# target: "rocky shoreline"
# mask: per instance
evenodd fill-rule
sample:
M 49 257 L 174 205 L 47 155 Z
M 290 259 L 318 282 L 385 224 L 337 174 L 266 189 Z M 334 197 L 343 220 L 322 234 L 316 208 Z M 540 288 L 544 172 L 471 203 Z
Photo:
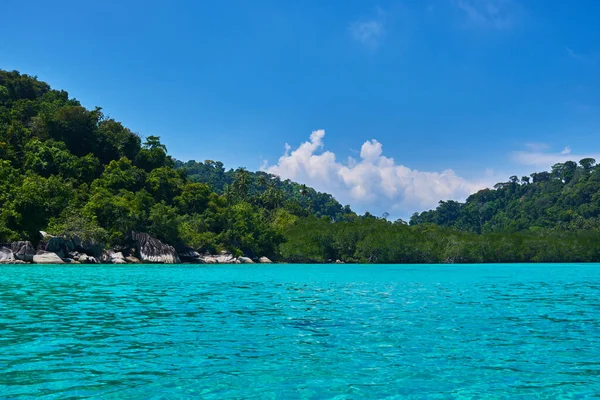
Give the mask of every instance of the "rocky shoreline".
M 184 246 L 173 247 L 145 233 L 133 231 L 127 241 L 127 245 L 111 249 L 106 249 L 100 243 L 87 242 L 75 237 L 55 237 L 40 231 L 41 239 L 36 248 L 30 241 L 22 241 L 0 244 L 0 264 L 134 264 L 147 263 L 168 264 L 238 264 L 273 263 L 266 257 L 261 257 L 254 259 L 247 257 L 237 257 L 225 251 L 215 255 L 206 253 L 202 254 L 192 248 Z

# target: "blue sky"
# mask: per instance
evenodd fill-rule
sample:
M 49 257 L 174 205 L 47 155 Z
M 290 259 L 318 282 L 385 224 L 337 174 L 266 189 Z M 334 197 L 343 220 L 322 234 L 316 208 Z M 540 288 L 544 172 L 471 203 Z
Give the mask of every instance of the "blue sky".
M 142 135 L 160 135 L 172 155 L 180 159 L 220 160 L 230 167 L 262 168 L 327 191 L 358 209 L 403 216 L 433 206 L 442 198 L 463 199 L 469 192 L 507 178 L 548 168 L 553 162 L 591 155 L 600 160 L 599 130 L 600 126 L 600 3 L 596 0 L 563 1 L 553 0 L 293 1 L 108 1 L 98 2 L 3 0 L 0 51 L 0 67 L 34 75 L 70 93 L 88 107 L 101 106 L 106 113 Z

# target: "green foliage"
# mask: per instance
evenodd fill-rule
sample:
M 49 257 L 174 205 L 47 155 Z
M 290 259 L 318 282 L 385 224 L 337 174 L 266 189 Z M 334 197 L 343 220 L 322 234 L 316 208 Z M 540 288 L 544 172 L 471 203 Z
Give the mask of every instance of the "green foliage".
M 51 218 L 48 225 L 47 232 L 56 236 L 75 236 L 85 242 L 98 243 L 105 243 L 109 237 L 107 231 L 100 226 L 95 218 L 89 215 L 82 213 L 80 209 L 66 208 L 58 218 Z
M 281 258 L 293 262 L 318 263 L 342 260 L 349 262 L 374 263 L 452 263 L 567 262 L 592 262 L 600 259 L 600 232 L 581 231 L 577 234 L 566 232 L 542 230 L 535 232 L 478 234 L 460 231 L 431 224 L 422 224 L 411 226 L 368 217 L 358 217 L 352 221 L 335 223 L 314 218 L 304 219 L 295 224 L 286 235 L 287 241 L 281 245 Z
M 154 205 L 150 210 L 148 218 L 149 225 L 148 228 L 148 232 L 153 236 L 167 243 L 179 243 L 179 225 L 180 217 L 177 208 L 172 206 L 168 206 L 165 202 L 161 202 Z
M 146 173 L 145 171 L 134 166 L 128 158 L 122 157 L 121 159 L 111 161 L 105 168 L 100 178 L 93 182 L 93 188 L 98 188 L 100 187 L 108 189 L 114 192 L 121 190 L 137 191 L 144 187 L 146 179 Z
M 165 167 L 161 167 L 152 170 L 148 175 L 146 182 L 146 187 L 149 193 L 153 195 L 157 202 L 164 201 L 170 204 L 173 200 L 173 198 L 181 194 L 184 182 L 176 171 L 170 168 Z
M 186 183 L 183 187 L 180 195 L 174 198 L 174 202 L 184 214 L 199 214 L 205 211 L 208 207 L 211 196 L 211 191 L 208 185 L 200 183 Z
M 222 163 L 209 160 L 198 162 L 192 160 L 187 162 L 175 161 L 175 168 L 186 171 L 188 178 L 193 181 L 207 184 L 219 194 L 225 194 L 231 202 L 244 201 L 260 207 L 272 210 L 283 207 L 295 215 L 302 216 L 313 214 L 319 217 L 326 216 L 333 220 L 338 221 L 346 220 L 348 216 L 355 215 L 348 205 L 344 207 L 329 194 L 318 192 L 311 188 L 288 180 L 282 181 L 276 176 L 263 172 L 252 172 L 242 169 L 226 171 Z
M 540 228 L 565 231 L 600 230 L 600 167 L 596 166 L 594 159 L 587 158 L 580 161 L 578 165 L 571 161 L 555 164 L 550 172 L 535 173 L 520 180 L 515 176 L 511 177 L 508 182 L 498 183 L 494 189 L 486 189 L 472 195 L 463 203 L 452 201 L 441 201 L 438 207 L 434 210 L 413 215 L 410 221 L 411 225 L 431 223 L 476 233 L 515 232 Z
M 515 176 L 491 189 L 481 191 L 469 197 L 465 203 L 442 200 L 436 210 L 413 215 L 410 226 L 400 220 L 393 223 L 369 214 L 358 216 L 347 206 L 343 206 L 330 195 L 263 172 L 251 172 L 241 169 L 226 171 L 222 163 L 213 161 L 183 163 L 172 159 L 158 136 L 149 136 L 144 140 L 115 120 L 105 117 L 99 107 L 89 111 L 65 92 L 54 90 L 36 78 L 14 72 L 0 71 L 0 242 L 22 239 L 38 242 L 40 229 L 59 235 L 75 235 L 86 241 L 105 243 L 109 245 L 124 244 L 131 231 L 145 231 L 171 245 L 184 244 L 203 252 L 230 251 L 237 255 L 266 256 L 279 261 L 304 262 L 328 262 L 338 260 L 348 262 L 391 263 L 600 261 L 600 169 L 592 159 L 556 164 L 550 170 L 519 179 Z

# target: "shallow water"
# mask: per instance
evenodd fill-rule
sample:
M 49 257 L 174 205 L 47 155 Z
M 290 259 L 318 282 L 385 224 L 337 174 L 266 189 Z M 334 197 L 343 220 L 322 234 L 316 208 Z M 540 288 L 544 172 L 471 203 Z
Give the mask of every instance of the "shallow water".
M 139 399 L 310 398 L 318 399 L 395 398 L 588 398 L 600 393 L 600 265 L 543 265 L 391 266 L 328 265 L 174 266 L 0 266 L 0 398 L 62 399 L 67 398 Z

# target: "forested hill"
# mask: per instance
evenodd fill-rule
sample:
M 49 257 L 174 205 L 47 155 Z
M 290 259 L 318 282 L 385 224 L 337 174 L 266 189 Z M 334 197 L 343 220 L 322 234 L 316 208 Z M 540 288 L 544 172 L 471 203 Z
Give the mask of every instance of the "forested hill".
M 600 167 L 593 158 L 584 158 L 577 163 L 572 161 L 555 164 L 550 171 L 536 173 L 520 178 L 513 176 L 506 182 L 496 184 L 493 189 L 482 190 L 472 195 L 463 203 L 452 201 L 440 201 L 439 206 L 434 210 L 414 214 L 410 221 L 411 225 L 430 223 L 476 233 L 509 232 L 544 229 L 565 230 L 591 230 L 598 231 L 600 227 Z
M 54 90 L 34 77 L 0 70 L 0 252 L 21 240 L 40 242 L 40 230 L 62 238 L 78 238 L 98 248 L 127 251 L 133 232 L 142 232 L 187 252 L 191 248 L 199 253 L 224 251 L 257 259 L 262 256 L 285 262 L 431 263 L 466 262 L 600 262 L 600 233 L 598 229 L 600 169 L 589 159 L 576 163 L 557 164 L 552 171 L 509 181 L 473 195 L 464 203 L 442 202 L 437 210 L 414 215 L 410 226 L 400 220 L 393 222 L 368 214 L 359 216 L 327 195 L 289 181 L 283 181 L 262 172 L 251 173 L 243 169 L 225 171 L 221 163 L 211 161 L 182 163 L 171 158 L 159 137 L 149 136 L 143 139 L 113 119 L 105 116 L 99 107 L 89 111 L 64 91 Z
M 248 185 L 248 192 L 251 197 L 257 200 L 259 204 L 271 201 L 277 202 L 289 208 L 301 207 L 297 211 L 306 210 L 318 217 L 326 216 L 335 221 L 340 221 L 347 215 L 354 214 L 349 205 L 343 206 L 330 194 L 319 192 L 303 184 L 295 183 L 288 179 L 283 181 L 277 176 L 260 171 L 256 172 L 248 171 L 242 168 L 226 170 L 222 162 L 209 160 L 200 163 L 193 160 L 186 162 L 175 160 L 175 168 L 185 170 L 188 178 L 192 181 L 208 184 L 217 194 L 229 196 L 235 189 L 234 182 L 242 180 Z
M 216 252 L 224 249 L 240 255 L 276 257 L 287 230 L 297 219 L 315 214 L 340 219 L 353 214 L 348 207 L 344 208 L 330 196 L 290 182 L 283 183 L 263 174 L 251 174 L 244 170 L 224 172 L 216 164 L 204 170 L 215 174 L 215 179 L 201 179 L 193 168 L 197 163 L 177 164 L 168 154 L 159 137 L 151 136 L 143 139 L 113 119 L 105 116 L 100 107 L 89 111 L 64 91 L 54 90 L 47 84 L 27 75 L 0 70 L 0 243 L 21 240 L 39 241 L 39 231 L 43 230 L 55 235 L 75 235 L 111 246 L 120 244 L 131 231 L 146 232 L 169 244 L 185 244 L 198 250 Z

